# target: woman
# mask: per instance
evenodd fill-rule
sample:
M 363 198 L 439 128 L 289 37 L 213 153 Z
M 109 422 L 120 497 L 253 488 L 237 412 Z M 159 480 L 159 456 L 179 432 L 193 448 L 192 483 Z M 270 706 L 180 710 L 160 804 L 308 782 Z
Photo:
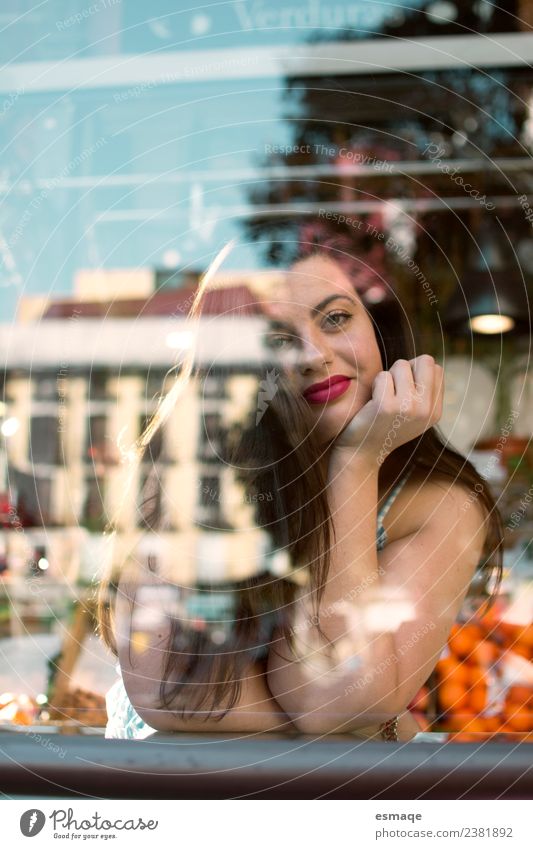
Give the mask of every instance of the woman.
M 362 737 L 409 740 L 420 730 L 406 707 L 433 670 L 477 568 L 500 577 L 502 536 L 498 513 L 485 483 L 465 458 L 445 446 L 434 428 L 442 413 L 443 373 L 432 357 L 411 350 L 399 310 L 389 303 L 366 307 L 353 282 L 346 243 L 331 237 L 318 243 L 300 237 L 288 270 L 261 299 L 265 345 L 277 370 L 278 383 L 258 427 L 242 425 L 228 458 L 249 493 L 275 491 L 273 502 L 257 502 L 256 522 L 270 533 L 274 547 L 290 553 L 290 565 L 284 578 L 262 573 L 232 588 L 238 599 L 234 632 L 219 650 L 202 635 L 189 633 L 185 641 L 183 622 L 168 609 L 148 643 L 132 658 L 132 628 L 139 578 L 131 568 L 120 575 L 115 608 L 116 645 L 123 677 L 108 700 L 112 734 L 142 736 L 149 729 L 253 732 L 278 730 L 320 734 L 352 732 Z M 156 588 L 168 582 L 168 577 L 143 574 L 142 583 Z M 103 637 L 114 647 L 112 631 L 102 606 Z

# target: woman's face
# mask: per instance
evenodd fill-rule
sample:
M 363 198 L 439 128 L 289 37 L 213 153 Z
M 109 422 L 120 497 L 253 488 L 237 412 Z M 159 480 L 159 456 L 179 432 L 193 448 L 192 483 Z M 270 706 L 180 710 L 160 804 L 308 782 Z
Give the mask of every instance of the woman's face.
M 269 350 L 275 355 L 296 391 L 303 395 L 316 419 L 316 432 L 321 442 L 328 442 L 335 438 L 371 397 L 374 379 L 383 366 L 371 319 L 346 274 L 334 260 L 325 255 L 317 255 L 299 261 L 293 265 L 263 305 L 268 322 L 265 340 Z

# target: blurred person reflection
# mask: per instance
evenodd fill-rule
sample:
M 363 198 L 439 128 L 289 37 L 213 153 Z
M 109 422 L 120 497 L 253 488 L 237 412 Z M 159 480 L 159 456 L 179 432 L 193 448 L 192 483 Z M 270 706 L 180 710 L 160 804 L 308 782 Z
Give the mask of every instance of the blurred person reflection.
M 109 737 L 140 738 L 155 730 L 182 731 L 264 731 L 295 730 L 287 714 L 270 695 L 266 679 L 268 652 L 276 630 L 290 638 L 291 609 L 299 587 L 325 577 L 326 555 L 330 547 L 328 509 L 323 468 L 316 462 L 319 452 L 307 403 L 296 394 L 264 341 L 266 325 L 260 306 L 249 292 L 250 303 L 235 305 L 233 289 L 216 291 L 218 304 L 216 320 L 202 312 L 210 296 L 209 271 L 200 287 L 188 321 L 195 344 L 130 458 L 132 475 L 147 456 L 154 436 L 180 403 L 199 415 L 198 428 L 191 422 L 194 444 L 188 463 L 188 485 L 192 490 L 192 502 L 203 502 L 213 508 L 199 518 L 197 509 L 179 519 L 180 528 L 169 537 L 168 500 L 175 496 L 164 491 L 159 466 L 155 463 L 144 487 L 140 510 L 145 531 L 126 556 L 121 556 L 119 534 L 122 516 L 117 515 L 108 531 L 114 539 L 108 573 L 99 590 L 100 631 L 106 643 L 119 656 L 120 678 L 107 695 Z M 215 374 L 233 389 L 229 398 L 209 392 Z M 207 434 L 211 457 L 209 477 L 203 476 L 199 459 L 207 448 L 201 434 Z M 218 414 L 216 431 L 205 425 Z M 199 402 L 190 407 L 191 390 Z
M 221 589 L 228 593 L 224 628 L 203 631 L 197 634 L 175 602 L 157 603 L 156 626 L 132 654 L 133 613 L 138 583 L 131 568 L 120 574 L 116 603 L 117 648 L 122 674 L 111 708 L 113 726 L 138 737 L 145 729 L 227 731 L 293 730 L 316 734 L 350 732 L 362 737 L 411 740 L 419 729 L 407 706 L 434 668 L 476 570 L 498 584 L 501 574 L 502 527 L 490 490 L 471 464 L 442 441 L 436 426 L 442 413 L 444 372 L 431 355 L 415 353 L 413 335 L 396 296 L 377 303 L 366 303 L 358 272 L 365 259 L 354 252 L 350 239 L 331 226 L 308 221 L 287 227 L 283 239 L 284 268 L 262 287 L 258 307 L 260 323 L 251 327 L 251 341 L 259 335 L 266 358 L 263 379 L 257 381 L 229 442 L 224 462 L 254 510 L 253 522 L 269 539 L 264 548 L 281 565 L 276 576 L 259 557 L 254 574 Z M 155 575 L 152 586 L 173 585 L 167 576 Z M 235 333 L 236 352 L 247 335 Z M 104 619 L 103 632 L 112 644 L 111 630 Z M 250 499 L 271 492 L 272 500 Z

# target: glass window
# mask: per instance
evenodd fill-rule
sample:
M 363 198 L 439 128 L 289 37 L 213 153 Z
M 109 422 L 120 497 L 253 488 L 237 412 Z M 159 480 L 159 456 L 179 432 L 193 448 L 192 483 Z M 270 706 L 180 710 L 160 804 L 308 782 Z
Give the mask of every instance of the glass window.
M 86 460 L 94 461 L 101 460 L 105 460 L 107 444 L 106 427 L 107 429 L 107 417 L 104 415 L 89 416 L 87 420 L 88 427 L 87 432 L 85 454 Z
M 104 503 L 104 490 L 105 482 L 102 477 L 92 476 L 86 478 L 85 485 L 85 500 L 83 506 L 81 520 L 82 525 L 92 531 L 103 531 L 107 520 Z
M 58 418 L 51 416 L 33 416 L 30 422 L 30 433 L 29 456 L 32 462 L 36 463 L 52 465 L 57 465 L 62 462 L 62 458 L 59 429 Z
M 108 385 L 109 375 L 107 371 L 97 370 L 91 370 L 91 372 L 89 377 L 87 395 L 88 393 L 88 401 L 99 401 L 108 399 Z
M 52 401 L 56 401 L 58 393 L 57 375 L 43 375 L 38 377 L 34 378 L 34 396 L 35 400 Z
M 203 417 L 203 426 L 200 444 L 200 453 L 199 457 L 202 461 L 211 460 L 220 462 L 223 455 L 224 437 L 225 435 L 220 413 L 206 413 Z
M 97 638 L 93 588 L 110 565 L 110 604 L 126 561 L 142 565 L 140 618 L 132 623 L 131 649 L 146 657 L 151 629 L 172 625 L 173 652 L 220 659 L 248 625 L 250 659 L 262 686 L 274 630 L 288 618 L 305 582 L 299 573 L 330 549 L 320 534 L 327 520 L 308 526 L 328 481 L 320 476 L 332 440 L 318 437 L 332 410 L 343 410 L 343 427 L 355 414 L 314 389 L 317 365 L 300 366 L 297 399 L 273 366 L 281 354 L 271 347 L 267 364 L 247 342 L 268 314 L 271 286 L 286 285 L 279 335 L 280 349 L 301 356 L 328 338 L 323 363 L 362 388 L 357 403 L 373 392 L 357 346 L 363 337 L 387 371 L 397 361 L 428 352 L 445 367 L 446 396 L 437 434 L 446 448 L 469 460 L 470 483 L 493 495 L 503 519 L 503 578 L 492 610 L 481 616 L 475 601 L 488 596 L 490 558 L 484 553 L 437 660 L 422 674 L 407 709 L 431 740 L 509 742 L 533 732 L 533 691 L 523 666 L 533 660 L 528 598 L 532 575 L 532 509 L 530 305 L 533 301 L 533 72 L 530 61 L 533 3 L 335 0 L 327 2 L 217 2 L 198 9 L 192 3 L 53 0 L 41 5 L 5 0 L 1 16 L 4 33 L 0 54 L 7 69 L 0 84 L 1 204 L 0 350 L 6 389 L 0 408 L 0 655 L 12 657 L 0 675 L 0 693 L 12 694 L 3 717 L 14 730 L 49 722 L 54 728 L 105 728 L 105 693 L 117 682 L 116 661 Z M 292 296 L 294 251 L 327 243 L 333 227 L 353 260 L 349 273 L 377 339 L 364 334 L 370 325 L 311 325 L 306 297 L 318 280 L 333 285 L 332 275 L 305 273 L 299 301 Z M 132 447 L 191 352 L 196 370 L 136 467 Z M 220 261 L 209 287 L 198 339 L 185 320 L 214 257 Z M 475 332 L 471 319 L 495 318 L 487 299 L 512 322 L 510 332 Z M 399 508 L 377 538 L 414 533 Z M 173 669 L 178 701 L 195 675 Z M 397 483 L 380 469 L 380 507 Z M 406 319 L 413 356 L 404 357 L 400 327 Z M 458 511 L 473 516 L 480 489 Z M 291 632 L 302 640 L 310 621 L 304 617 Z M 103 531 L 124 510 L 112 541 Z M 312 428 L 305 416 L 323 403 Z M 68 669 L 55 661 L 61 654 L 72 658 Z M 162 575 L 172 587 L 153 587 Z

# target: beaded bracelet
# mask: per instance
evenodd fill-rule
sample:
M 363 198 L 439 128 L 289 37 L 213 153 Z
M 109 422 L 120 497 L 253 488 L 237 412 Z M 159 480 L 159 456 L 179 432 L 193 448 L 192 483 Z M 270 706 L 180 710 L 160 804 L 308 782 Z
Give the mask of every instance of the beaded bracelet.
M 385 722 L 380 725 L 379 728 L 381 734 L 381 738 L 386 741 L 393 741 L 397 742 L 399 740 L 398 735 L 398 716 Z

